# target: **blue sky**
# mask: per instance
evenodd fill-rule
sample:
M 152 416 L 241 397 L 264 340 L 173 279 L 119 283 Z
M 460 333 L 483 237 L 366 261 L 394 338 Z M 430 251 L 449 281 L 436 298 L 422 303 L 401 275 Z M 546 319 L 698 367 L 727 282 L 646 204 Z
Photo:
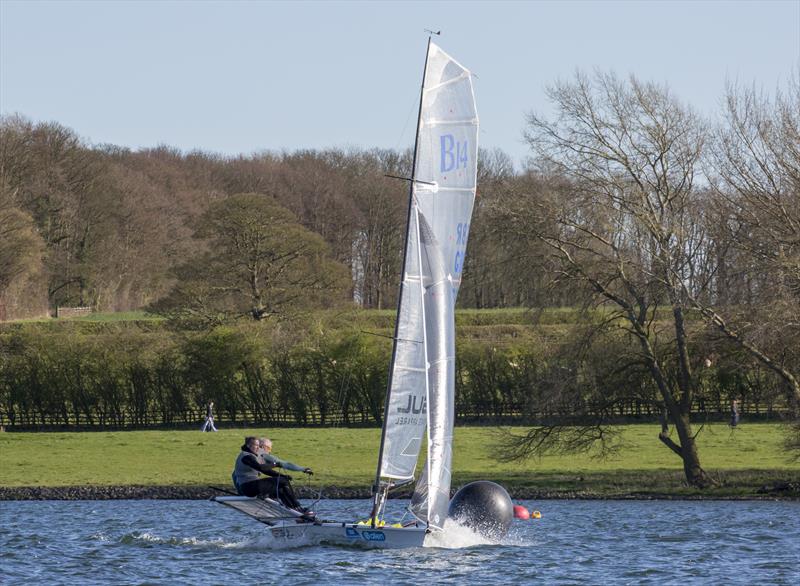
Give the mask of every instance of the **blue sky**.
M 482 146 L 503 149 L 519 161 L 528 152 L 520 137 L 528 111 L 549 112 L 543 87 L 580 69 L 600 68 L 668 84 L 676 95 L 709 116 L 718 111 L 726 79 L 760 86 L 771 92 L 800 68 L 800 0 L 745 2 L 265 2 L 123 1 L 59 2 L 0 0 L 0 112 L 18 112 L 35 120 L 54 120 L 71 127 L 90 142 L 145 147 L 165 143 L 186 150 L 197 148 L 231 155 L 256 151 L 349 146 L 403 148 L 411 145 L 426 38 L 424 28 L 443 29 L 439 44 L 478 76 L 476 83 Z

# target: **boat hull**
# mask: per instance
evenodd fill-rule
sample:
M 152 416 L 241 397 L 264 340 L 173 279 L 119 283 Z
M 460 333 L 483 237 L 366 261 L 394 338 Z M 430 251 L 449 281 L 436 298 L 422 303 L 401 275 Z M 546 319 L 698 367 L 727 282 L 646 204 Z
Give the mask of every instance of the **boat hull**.
M 411 526 L 407 527 L 373 527 L 364 524 L 316 520 L 312 521 L 305 518 L 298 512 L 287 508 L 277 501 L 269 498 L 262 499 L 240 496 L 220 496 L 210 499 L 248 516 L 266 525 L 268 532 L 280 547 L 295 547 L 323 543 L 345 545 L 355 545 L 372 548 L 402 548 L 423 546 L 428 531 L 426 527 Z
M 424 528 L 412 527 L 405 528 L 383 527 L 373 528 L 367 525 L 360 525 L 349 523 L 323 522 L 321 523 L 292 523 L 280 524 L 270 527 L 269 531 L 278 544 L 288 546 L 300 546 L 314 544 L 354 545 L 359 547 L 392 549 L 397 548 L 422 547 L 428 531 Z

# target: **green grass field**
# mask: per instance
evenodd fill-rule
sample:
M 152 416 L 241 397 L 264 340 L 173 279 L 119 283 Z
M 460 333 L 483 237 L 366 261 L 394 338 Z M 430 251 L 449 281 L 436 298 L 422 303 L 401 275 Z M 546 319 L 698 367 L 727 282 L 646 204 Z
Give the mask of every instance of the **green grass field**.
M 229 485 L 232 466 L 245 434 L 270 436 L 274 442 L 274 453 L 283 458 L 315 469 L 312 486 L 368 487 L 374 474 L 379 436 L 378 429 L 237 429 L 203 434 L 198 431 L 148 431 L 56 433 L 0 433 L 0 486 L 153 485 Z M 511 489 L 524 489 L 542 492 L 586 492 L 604 495 L 660 493 L 690 495 L 696 492 L 684 486 L 681 461 L 657 440 L 658 425 L 629 425 L 620 427 L 627 447 L 607 460 L 585 455 L 549 456 L 520 463 L 501 463 L 494 457 L 500 429 L 483 427 L 457 427 L 455 435 L 454 486 L 476 479 L 496 480 Z M 724 424 L 707 425 L 698 437 L 702 464 L 722 485 L 711 494 L 722 496 L 753 494 L 763 483 L 800 479 L 800 463 L 782 448 L 783 429 L 775 424 L 742 424 L 734 433 Z M 305 483 L 304 475 L 295 473 L 296 482 Z

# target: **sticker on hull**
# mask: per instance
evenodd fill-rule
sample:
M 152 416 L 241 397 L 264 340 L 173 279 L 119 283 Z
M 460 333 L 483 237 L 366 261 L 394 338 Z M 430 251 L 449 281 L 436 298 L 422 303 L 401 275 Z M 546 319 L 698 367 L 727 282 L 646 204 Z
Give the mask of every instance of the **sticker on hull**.
M 362 535 L 365 540 L 370 541 L 385 541 L 386 537 L 384 533 L 380 531 L 362 531 Z

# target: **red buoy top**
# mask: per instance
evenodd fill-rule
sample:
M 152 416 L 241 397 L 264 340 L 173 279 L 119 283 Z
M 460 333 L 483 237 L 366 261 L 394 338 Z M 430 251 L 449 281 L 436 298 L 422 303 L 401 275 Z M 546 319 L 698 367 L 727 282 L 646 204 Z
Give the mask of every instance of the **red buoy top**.
M 524 506 L 518 505 L 514 505 L 513 509 L 514 513 L 514 517 L 518 519 L 526 520 L 530 519 L 530 514 L 528 510 Z

